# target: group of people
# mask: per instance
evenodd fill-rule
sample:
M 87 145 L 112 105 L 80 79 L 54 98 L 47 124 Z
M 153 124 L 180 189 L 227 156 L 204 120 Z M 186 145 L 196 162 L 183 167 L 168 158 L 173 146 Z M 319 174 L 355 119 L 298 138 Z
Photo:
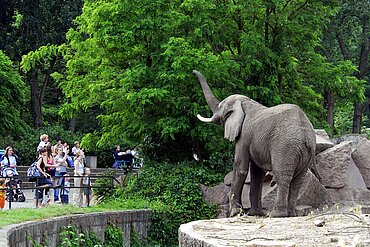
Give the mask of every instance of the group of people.
M 41 177 L 36 180 L 36 190 L 34 199 L 36 207 L 44 207 L 50 203 L 50 189 L 53 188 L 54 203 L 70 204 L 69 196 L 71 184 L 70 179 L 71 175 L 68 174 L 67 167 L 74 167 L 73 178 L 73 184 L 74 190 L 71 202 L 74 205 L 83 207 L 91 204 L 92 197 L 91 182 L 90 176 L 92 171 L 86 165 L 84 152 L 80 147 L 80 143 L 76 141 L 70 153 L 68 144 L 59 140 L 53 146 L 49 141 L 49 136 L 45 134 L 40 136 L 40 141 L 36 149 L 37 153 L 37 160 L 35 161 Z M 14 153 L 13 147 L 8 146 L 0 160 L 1 169 L 0 184 L 0 208 L 4 208 L 7 188 L 7 180 L 2 177 L 8 178 L 14 176 L 18 176 L 17 167 L 17 157 Z
M 113 168 L 124 169 L 126 173 L 127 172 L 130 171 L 131 173 L 134 164 L 141 167 L 142 165 L 142 161 L 143 160 L 138 157 L 138 147 L 133 150 L 127 149 L 126 151 L 122 151 L 120 145 L 116 145 L 115 148 L 113 155 L 114 159 Z
M 90 181 L 91 170 L 86 166 L 84 151 L 78 146 L 80 145 L 78 141 L 75 142 L 71 152 L 71 156 L 69 156 L 70 152 L 68 144 L 59 140 L 53 147 L 49 141 L 49 136 L 45 134 L 40 136 L 40 142 L 37 148 L 38 157 L 37 160 L 37 167 L 43 177 L 38 180 L 36 185 L 40 188 L 35 196 L 37 207 L 38 201 L 41 201 L 40 207 L 43 207 L 50 203 L 49 190 L 50 188 L 54 188 L 54 203 L 58 203 L 69 204 L 69 199 L 70 185 L 69 178 L 70 176 L 67 172 L 68 163 L 69 165 L 74 168 L 73 181 L 74 179 L 74 191 L 72 199 L 72 204 L 78 206 L 86 206 L 91 204 L 92 194 L 91 189 L 86 189 L 91 186 Z

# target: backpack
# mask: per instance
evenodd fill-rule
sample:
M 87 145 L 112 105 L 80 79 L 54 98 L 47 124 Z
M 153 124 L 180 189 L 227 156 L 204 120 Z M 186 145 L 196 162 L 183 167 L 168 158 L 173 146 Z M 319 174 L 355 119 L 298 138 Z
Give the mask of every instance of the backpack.
M 39 159 L 36 160 L 36 161 L 31 164 L 27 171 L 27 175 L 29 183 L 30 182 L 36 182 L 37 178 L 41 176 L 41 174 L 37 167 L 37 163 Z

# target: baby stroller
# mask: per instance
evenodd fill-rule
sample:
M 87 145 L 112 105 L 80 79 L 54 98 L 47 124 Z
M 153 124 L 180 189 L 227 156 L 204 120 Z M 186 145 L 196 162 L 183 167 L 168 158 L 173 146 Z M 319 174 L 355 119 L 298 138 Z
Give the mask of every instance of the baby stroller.
M 16 201 L 20 202 L 24 202 L 26 199 L 24 194 L 21 188 L 22 181 L 18 178 L 18 174 L 16 170 L 12 168 L 4 168 L 2 172 L 2 177 L 3 177 L 7 179 L 6 186 L 9 188 L 6 193 L 6 200 L 10 202 Z

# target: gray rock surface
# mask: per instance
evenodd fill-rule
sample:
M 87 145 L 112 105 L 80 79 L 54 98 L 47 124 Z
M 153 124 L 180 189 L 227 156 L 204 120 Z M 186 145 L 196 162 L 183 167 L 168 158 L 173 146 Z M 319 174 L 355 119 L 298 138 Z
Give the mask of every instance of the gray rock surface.
M 328 134 L 324 129 L 314 129 L 316 135 L 326 140 L 331 142 L 331 139 Z
M 332 141 L 325 139 L 320 136 L 316 135 L 316 154 L 317 154 L 326 150 L 333 147 L 334 145 L 334 143 Z
M 370 226 L 370 218 L 360 214 L 351 212 L 345 213 L 340 212 L 336 213 L 327 212 L 324 214 L 320 214 L 303 217 L 277 218 L 253 217 L 242 217 L 196 221 L 181 225 L 179 229 L 179 247 L 197 246 L 206 247 L 230 247 L 265 246 L 284 247 L 288 246 L 311 247 L 326 247 L 345 246 L 343 245 L 337 245 L 341 242 L 350 246 L 370 246 L 369 231 L 365 226 Z M 314 224 L 318 220 L 323 223 L 320 225 Z M 352 245 L 355 239 L 357 239 L 355 245 Z
M 347 171 L 351 158 L 351 147 L 350 142 L 345 141 L 335 146 L 320 153 L 316 157 L 316 163 L 317 169 L 322 179 L 321 183 L 326 187 L 331 188 L 343 188 L 346 184 Z
M 358 143 L 358 144 L 351 154 L 352 158 L 353 159 L 361 174 L 366 185 L 366 187 L 370 189 L 370 142 L 366 139 L 365 139 Z

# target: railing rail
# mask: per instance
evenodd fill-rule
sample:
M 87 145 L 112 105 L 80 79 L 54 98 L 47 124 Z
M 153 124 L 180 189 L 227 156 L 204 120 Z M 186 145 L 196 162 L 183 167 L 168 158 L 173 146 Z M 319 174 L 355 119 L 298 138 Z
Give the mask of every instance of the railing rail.
M 40 179 L 45 178 L 44 176 L 35 177 L 29 176 L 22 176 L 18 175 L 16 176 L 3 176 L 3 178 L 8 181 L 14 181 L 18 180 L 23 181 L 18 188 L 18 183 L 14 184 L 15 183 L 8 183 L 8 186 L 5 188 L 0 188 L 0 192 L 6 190 L 11 199 L 7 201 L 9 202 L 9 209 L 11 209 L 12 200 L 14 195 L 14 190 L 18 189 L 23 190 L 40 190 L 51 189 L 61 189 L 61 195 L 63 195 L 67 187 L 64 186 L 64 180 L 67 176 L 55 176 L 51 178 L 58 179 L 62 179 L 61 185 L 47 187 L 37 186 Z M 72 188 L 74 189 L 78 188 L 82 188 L 87 189 L 87 193 L 86 197 L 87 201 L 87 206 L 90 206 L 90 190 L 94 188 L 99 189 L 115 189 L 114 182 L 120 184 L 117 178 L 113 176 L 103 175 L 76 176 L 68 175 L 68 178 L 77 178 L 86 179 L 87 183 L 82 186 L 75 186 L 75 184 L 72 186 L 68 186 L 68 189 Z M 96 186 L 90 182 L 92 178 L 94 179 L 101 178 L 111 178 L 111 185 L 107 186 Z M 21 186 L 24 181 L 29 181 L 30 178 L 36 179 L 36 180 L 31 187 L 23 187 Z M 39 193 L 35 193 L 36 195 L 36 207 L 38 207 L 39 201 Z

